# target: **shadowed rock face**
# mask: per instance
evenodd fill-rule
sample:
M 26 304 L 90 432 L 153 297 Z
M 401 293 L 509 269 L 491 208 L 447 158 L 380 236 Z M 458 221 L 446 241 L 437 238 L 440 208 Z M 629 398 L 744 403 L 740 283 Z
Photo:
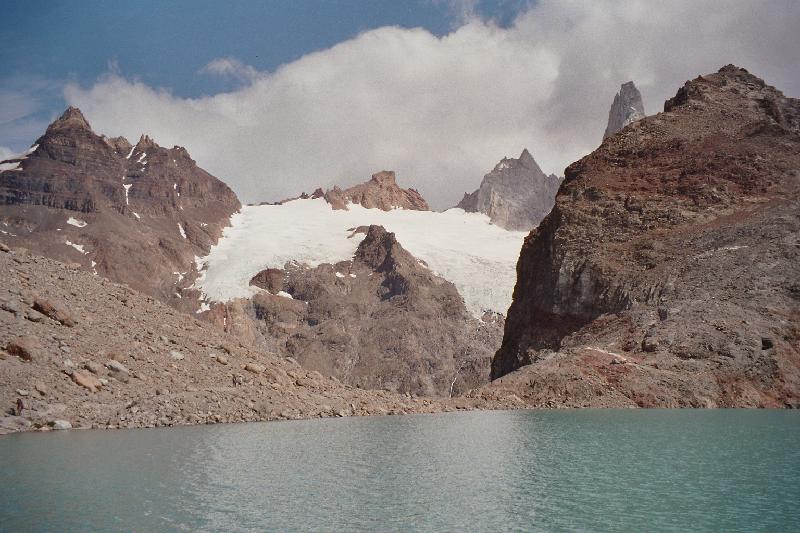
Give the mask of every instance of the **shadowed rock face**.
M 364 183 L 342 190 L 338 186 L 324 193 L 324 197 L 333 209 L 347 209 L 347 203 L 359 204 L 366 208 L 378 208 L 386 211 L 397 208 L 428 211 L 429 206 L 416 189 L 402 189 L 397 185 L 394 171 L 383 171 L 373 175 L 370 180 Z M 317 190 L 312 197 L 319 197 L 321 190 Z
M 230 331 L 238 330 L 255 342 L 281 354 L 294 357 L 302 366 L 336 378 L 349 385 L 437 396 L 457 395 L 488 382 L 490 361 L 494 350 L 499 345 L 502 329 L 502 318 L 490 315 L 479 321 L 469 314 L 454 285 L 431 272 L 401 246 L 394 237 L 381 226 L 369 226 L 352 260 L 310 268 L 288 264 L 281 278 L 275 269 L 266 270 L 255 277 L 252 283 L 271 287 L 270 292 L 259 293 L 250 300 L 215 306 L 209 315 Z M 289 294 L 292 298 L 277 295 L 278 291 Z
M 742 69 L 729 65 L 716 73 L 687 82 L 665 105 L 665 112 L 639 121 L 608 139 L 594 152 L 568 167 L 552 213 L 526 238 L 517 267 L 518 280 L 506 323 L 502 346 L 493 360 L 492 375 L 497 381 L 486 390 L 486 395 L 513 393 L 533 405 L 754 406 L 800 405 L 800 305 L 798 283 L 800 279 L 800 195 L 800 104 Z
M 179 277 L 185 287 L 190 284 L 194 255 L 204 255 L 221 234 L 230 217 L 240 206 L 235 194 L 223 183 L 197 166 L 183 147 L 163 148 L 144 135 L 134 147 L 122 137 L 110 139 L 95 134 L 79 110 L 71 107 L 36 141 L 36 148 L 24 158 L 16 161 L 16 168 L 0 172 L 0 239 L 63 261 L 79 263 L 88 269 L 180 306 L 184 305 L 175 294 Z
M 561 180 L 554 175 L 546 176 L 526 148 L 518 159 L 503 158 L 490 173 L 485 175 L 479 188 L 472 193 L 466 194 L 457 207 L 469 212 L 479 212 L 488 215 L 493 223 L 505 229 L 519 231 L 528 231 L 538 224 L 552 208 Z
M 612 135 L 626 126 L 645 117 L 645 113 L 641 95 L 632 80 L 621 85 L 620 91 L 616 94 L 609 112 L 608 124 L 604 134 L 604 139 Z

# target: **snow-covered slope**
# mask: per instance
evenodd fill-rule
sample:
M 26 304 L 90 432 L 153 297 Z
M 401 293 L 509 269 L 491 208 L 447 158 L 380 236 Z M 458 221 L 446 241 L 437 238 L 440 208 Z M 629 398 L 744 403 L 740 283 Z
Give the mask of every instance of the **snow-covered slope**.
M 381 225 L 395 234 L 399 243 L 436 273 L 455 284 L 470 311 L 478 316 L 487 309 L 505 314 L 511 302 L 516 276 L 515 267 L 526 232 L 510 232 L 491 224 L 487 216 L 479 213 L 467 213 L 460 209 L 451 209 L 443 213 L 398 209 L 387 211 L 350 205 L 348 210 L 333 210 L 322 198 L 293 201 L 280 205 L 247 206 L 232 217 L 232 226 L 225 230 L 223 236 L 206 257 L 198 259 L 198 267 L 202 270 L 196 284 L 208 301 L 227 301 L 234 298 L 248 297 L 262 289 L 249 285 L 249 280 L 258 272 L 268 267 L 281 268 L 291 260 L 313 266 L 350 259 L 364 235 L 359 233 L 349 238 L 354 228 L 371 224 Z

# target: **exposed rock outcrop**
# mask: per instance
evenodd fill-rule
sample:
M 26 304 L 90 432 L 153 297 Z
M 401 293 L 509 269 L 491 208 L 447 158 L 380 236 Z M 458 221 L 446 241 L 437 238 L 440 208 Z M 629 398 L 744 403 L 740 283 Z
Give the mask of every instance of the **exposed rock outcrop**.
M 381 391 L 368 391 L 346 386 L 300 366 L 296 362 L 248 347 L 209 323 L 195 319 L 138 292 L 74 267 L 18 249 L 0 253 L 0 307 L 0 434 L 15 431 L 80 428 L 130 428 L 283 419 L 394 414 L 499 406 L 503 404 L 458 398 L 451 401 L 417 398 Z M 36 299 L 63 302 L 76 318 L 75 327 L 68 327 L 55 320 L 37 315 L 31 306 Z
M 391 171 L 383 171 L 372 175 L 369 181 L 343 190 L 337 186 L 323 194 L 324 198 L 335 209 L 347 209 L 347 203 L 359 204 L 366 208 L 377 208 L 386 211 L 397 208 L 428 211 L 429 207 L 427 203 L 416 189 L 404 189 L 398 186 L 396 182 L 395 173 Z M 319 197 L 322 191 L 317 189 L 311 198 Z
M 23 246 L 39 253 L 65 261 L 79 263 L 88 270 L 124 283 L 181 307 L 192 308 L 188 299 L 181 301 L 179 288 L 190 286 L 194 256 L 205 255 L 240 206 L 235 194 L 223 183 L 197 166 L 183 147 L 162 148 L 145 135 L 134 146 L 121 137 L 111 139 L 95 134 L 80 111 L 71 107 L 53 123 L 25 156 L 4 165 L 7 170 L 0 172 L 0 237 L 12 246 Z
M 468 212 L 479 212 L 488 215 L 493 223 L 505 229 L 519 231 L 529 231 L 541 221 L 553 207 L 555 197 L 562 180 L 554 175 L 546 176 L 526 148 L 518 159 L 504 158 L 497 164 L 491 172 L 485 175 L 478 189 L 472 193 L 465 193 L 463 198 L 456 207 L 463 209 Z
M 800 101 L 791 99 L 741 68 L 725 66 L 719 72 L 687 82 L 665 105 L 665 112 L 641 120 L 604 141 L 596 151 L 568 167 L 552 213 L 526 238 L 517 268 L 518 279 L 505 327 L 503 343 L 492 363 L 494 383 L 483 391 L 488 398 L 512 392 L 532 405 L 748 406 L 800 406 L 800 247 Z
M 619 92 L 616 94 L 609 112 L 608 124 L 603 137 L 605 139 L 630 124 L 645 117 L 645 112 L 641 94 L 632 80 L 622 84 Z
M 502 318 L 492 314 L 479 321 L 469 313 L 454 285 L 431 272 L 400 245 L 393 234 L 378 226 L 370 226 L 352 261 L 320 265 L 314 268 L 289 263 L 284 271 L 268 269 L 256 275 L 251 283 L 271 291 L 257 294 L 252 299 L 217 306 L 209 313 L 215 321 L 229 330 L 247 331 L 256 343 L 297 360 L 302 366 L 336 378 L 347 385 L 435 396 L 457 395 L 488 382 L 490 361 L 502 335 Z

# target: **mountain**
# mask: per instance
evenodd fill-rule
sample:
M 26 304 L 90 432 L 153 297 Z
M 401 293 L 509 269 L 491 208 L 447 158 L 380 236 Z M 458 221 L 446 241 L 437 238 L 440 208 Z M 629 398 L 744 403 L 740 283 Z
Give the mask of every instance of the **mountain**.
M 800 249 L 797 242 L 800 224 L 800 100 L 789 98 L 743 69 L 728 64 L 718 72 L 689 81 L 665 104 L 663 113 L 642 119 L 607 139 L 594 152 L 568 167 L 552 213 L 527 237 L 517 265 L 518 280 L 506 322 L 502 346 L 492 361 L 494 383 L 480 393 L 489 397 L 513 394 L 533 405 L 608 406 L 800 406 Z
M 133 146 L 124 138 L 107 138 L 94 133 L 79 109 L 71 107 L 58 118 L 23 156 L 0 164 L 0 224 L 3 240 L 13 246 L 21 246 L 62 261 L 78 263 L 88 270 L 135 288 L 181 307 L 180 295 L 175 286 L 190 284 L 195 256 L 206 254 L 240 204 L 234 193 L 223 183 L 197 166 L 183 147 L 162 148 L 145 135 Z
M 614 134 L 626 126 L 645 117 L 645 113 L 641 95 L 632 80 L 622 84 L 619 92 L 616 94 L 609 112 L 608 124 L 603 137 L 604 139 Z
M 335 209 L 347 209 L 347 204 L 359 204 L 366 208 L 376 208 L 386 211 L 397 208 L 428 211 L 429 207 L 427 203 L 416 189 L 403 189 L 397 185 L 395 173 L 391 171 L 382 171 L 375 174 L 366 182 L 343 190 L 337 186 L 323 194 L 321 190 L 315 192 L 312 198 L 323 196 L 328 203 Z
M 130 288 L 89 273 L 84 269 L 0 244 L 0 433 L 51 428 L 130 428 L 266 420 L 411 413 L 500 406 L 495 404 L 461 398 L 448 401 L 415 398 L 383 391 L 368 391 L 346 386 L 315 371 L 302 368 L 296 362 L 245 346 L 210 323 L 195 319 Z
M 262 289 L 247 301 L 236 301 L 226 306 L 217 305 L 209 313 L 219 325 L 238 332 L 240 337 L 249 336 L 254 344 L 295 359 L 304 367 L 335 378 L 346 385 L 439 397 L 459 394 L 488 382 L 491 359 L 502 338 L 502 318 L 490 313 L 480 320 L 469 313 L 455 286 L 432 272 L 402 247 L 393 234 L 376 224 L 356 230 L 365 235 L 351 259 L 311 267 L 291 262 L 283 269 L 270 268 L 255 275 L 250 283 Z
M 463 198 L 456 207 L 468 212 L 479 212 L 488 215 L 492 223 L 509 230 L 518 231 L 528 231 L 537 225 L 552 208 L 561 180 L 554 175 L 546 176 L 526 148 L 518 159 L 504 158 L 497 164 L 491 172 L 485 175 L 478 189 L 472 193 L 465 193 Z

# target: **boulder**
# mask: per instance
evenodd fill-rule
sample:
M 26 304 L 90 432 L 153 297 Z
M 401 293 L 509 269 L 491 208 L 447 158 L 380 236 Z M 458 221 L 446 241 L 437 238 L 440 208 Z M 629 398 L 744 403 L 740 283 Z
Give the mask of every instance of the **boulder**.
M 44 315 L 66 326 L 71 327 L 75 326 L 75 320 L 63 305 L 45 299 L 37 296 L 34 300 L 33 308 Z
M 77 370 L 71 372 L 72 381 L 94 393 L 98 391 L 103 386 L 99 379 L 91 374 Z
M 265 371 L 266 367 L 263 365 L 256 363 L 247 363 L 244 368 L 247 371 L 254 373 L 261 373 Z
M 10 341 L 6 346 L 6 351 L 11 355 L 16 356 L 23 360 L 28 361 L 41 360 L 43 358 L 40 344 L 36 338 L 29 336 L 20 336 Z

